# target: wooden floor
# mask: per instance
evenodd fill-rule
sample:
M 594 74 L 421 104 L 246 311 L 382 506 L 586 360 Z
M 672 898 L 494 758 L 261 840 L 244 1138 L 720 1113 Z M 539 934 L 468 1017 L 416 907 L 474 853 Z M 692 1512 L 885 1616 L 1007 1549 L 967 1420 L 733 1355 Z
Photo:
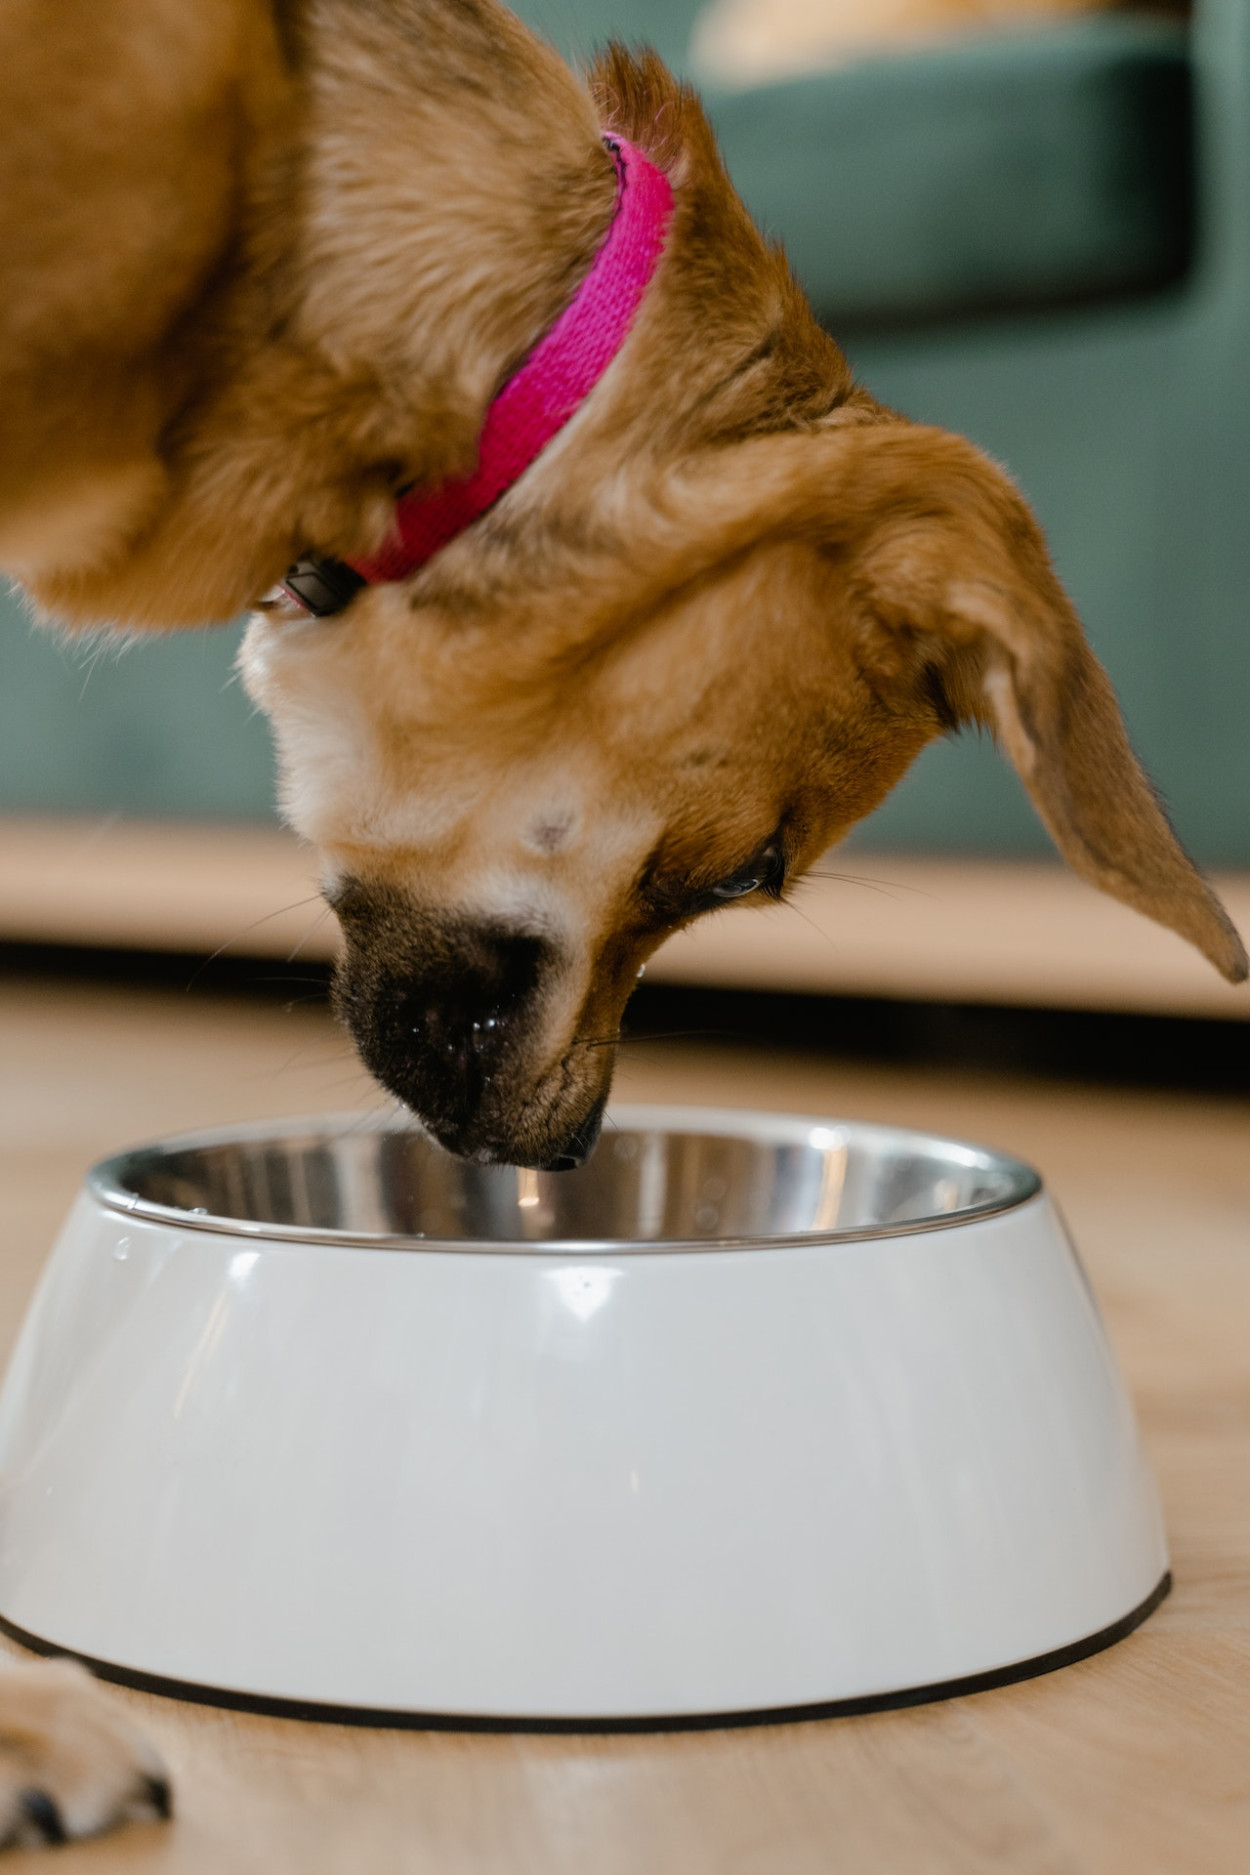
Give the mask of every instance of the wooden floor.
M 905 1713 L 721 1733 L 585 1739 L 370 1732 L 240 1716 L 118 1692 L 168 1756 L 177 1781 L 178 1820 L 57 1853 L 57 1875 L 124 1870 L 163 1875 L 364 1875 L 933 1875 L 1243 1875 L 1250 1866 L 1250 1102 L 859 1067 L 672 1043 L 639 1047 L 625 1063 L 619 1087 L 631 1096 L 714 1100 L 888 1119 L 967 1134 L 1015 1151 L 1043 1167 L 1083 1249 L 1137 1402 L 1165 1496 L 1177 1590 L 1142 1630 L 1106 1654 L 1038 1681 Z M 138 992 L 9 983 L 0 986 L 0 1332 L 7 1347 L 49 1241 L 89 1159 L 127 1141 L 184 1126 L 371 1102 L 372 1095 L 325 1015 Z

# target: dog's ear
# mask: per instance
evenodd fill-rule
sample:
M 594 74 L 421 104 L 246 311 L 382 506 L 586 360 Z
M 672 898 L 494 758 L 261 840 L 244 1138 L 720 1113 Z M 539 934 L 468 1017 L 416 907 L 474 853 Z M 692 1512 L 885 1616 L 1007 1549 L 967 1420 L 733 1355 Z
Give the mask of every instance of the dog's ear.
M 965 440 L 943 431 L 889 421 L 846 436 L 852 445 L 832 517 L 826 506 L 824 540 L 844 587 L 862 673 L 892 707 L 935 712 L 939 724 L 975 719 L 990 726 L 1019 773 L 1055 843 L 1072 867 L 1087 880 L 1193 942 L 1231 982 L 1245 980 L 1249 969 L 1245 947 L 1219 901 L 1184 854 L 1131 748 L 1111 686 L 1050 563 L 1038 524 L 1007 476 Z

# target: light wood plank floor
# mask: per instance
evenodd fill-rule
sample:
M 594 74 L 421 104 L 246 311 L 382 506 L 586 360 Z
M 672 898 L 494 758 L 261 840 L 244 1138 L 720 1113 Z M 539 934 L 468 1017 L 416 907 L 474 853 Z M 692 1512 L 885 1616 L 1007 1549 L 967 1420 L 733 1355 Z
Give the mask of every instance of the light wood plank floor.
M 483 1737 L 360 1731 L 246 1717 L 118 1692 L 168 1756 L 177 1780 L 178 1820 L 59 1852 L 56 1870 L 182 1875 L 358 1875 L 992 1875 L 1243 1875 L 1250 1866 L 1250 1101 L 1070 1088 L 1010 1079 L 871 1068 L 667 1042 L 636 1047 L 623 1065 L 622 1093 L 878 1117 L 966 1134 L 1005 1146 L 1041 1165 L 1065 1208 L 1102 1299 L 1163 1486 L 1174 1553 L 1177 1590 L 1143 1630 L 1107 1654 L 1039 1681 L 908 1712 L 784 1727 L 646 1738 Z M 372 1102 L 369 1089 L 324 1013 L 107 989 L 0 982 L 0 1338 L 7 1347 L 47 1246 L 89 1160 L 129 1140 L 197 1124 Z

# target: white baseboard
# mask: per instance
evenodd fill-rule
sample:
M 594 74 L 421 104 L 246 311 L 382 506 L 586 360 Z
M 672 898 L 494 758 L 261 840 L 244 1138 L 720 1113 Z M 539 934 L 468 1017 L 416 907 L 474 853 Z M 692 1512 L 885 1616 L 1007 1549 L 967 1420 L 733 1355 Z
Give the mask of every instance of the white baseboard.
M 1086 886 L 1056 864 L 858 855 L 828 858 L 799 890 L 792 906 L 729 909 L 671 940 L 648 967 L 653 981 L 903 999 L 1082 1008 L 1250 1019 L 1250 985 L 1231 990 L 1185 943 Z M 281 829 L 214 824 L 0 816 L 0 940 L 270 957 L 330 958 L 338 942 L 334 920 L 317 901 L 314 856 Z M 1217 876 L 1216 883 L 1241 931 L 1250 933 L 1250 873 Z

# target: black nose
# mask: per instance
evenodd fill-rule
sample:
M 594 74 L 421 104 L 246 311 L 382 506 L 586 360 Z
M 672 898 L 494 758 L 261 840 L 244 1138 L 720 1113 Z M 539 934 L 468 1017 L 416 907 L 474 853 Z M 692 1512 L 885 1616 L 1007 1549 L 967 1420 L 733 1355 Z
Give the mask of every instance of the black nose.
M 451 950 L 416 973 L 401 978 L 367 971 L 357 977 L 349 954 L 338 988 L 338 1002 L 368 1068 L 410 1107 L 454 1150 L 464 1150 L 495 1076 L 518 1041 L 535 999 L 547 949 L 541 938 L 480 930 L 460 934 Z

